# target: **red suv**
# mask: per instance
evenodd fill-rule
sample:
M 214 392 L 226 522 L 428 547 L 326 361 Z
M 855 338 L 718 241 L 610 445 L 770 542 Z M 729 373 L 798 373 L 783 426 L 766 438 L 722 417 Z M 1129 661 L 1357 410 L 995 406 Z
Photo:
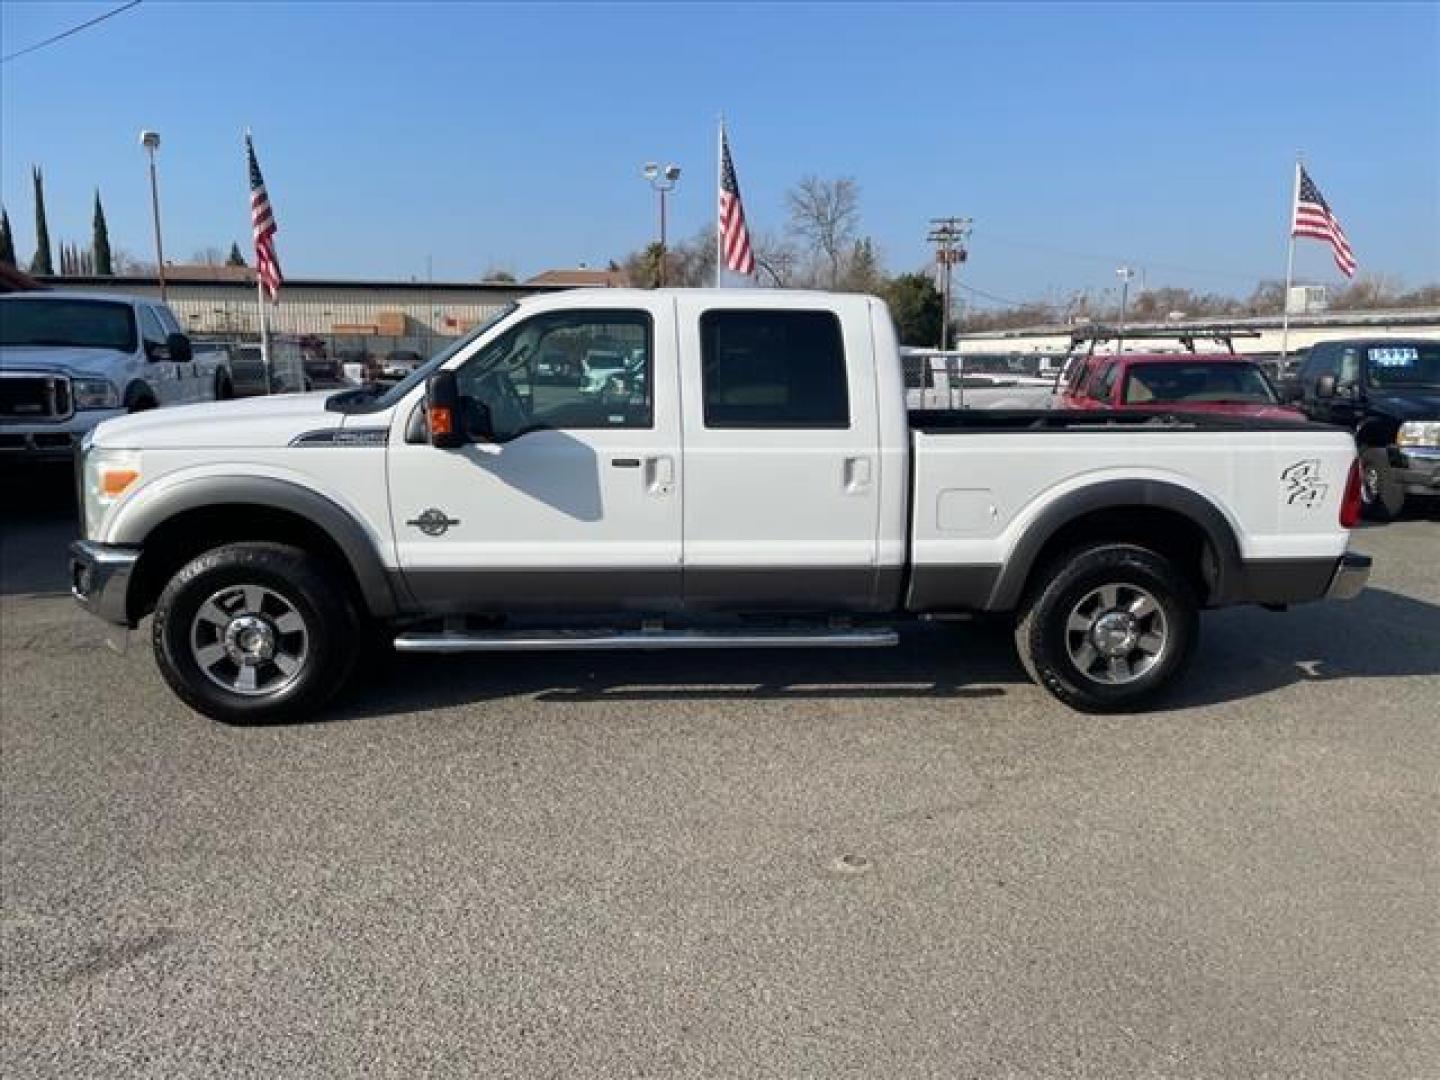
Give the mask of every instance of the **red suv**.
M 1182 354 L 1090 355 L 1078 359 L 1059 393 L 1059 407 L 1069 409 L 1220 413 L 1271 420 L 1304 421 L 1304 413 L 1281 404 L 1278 395 L 1258 364 L 1236 354 Z

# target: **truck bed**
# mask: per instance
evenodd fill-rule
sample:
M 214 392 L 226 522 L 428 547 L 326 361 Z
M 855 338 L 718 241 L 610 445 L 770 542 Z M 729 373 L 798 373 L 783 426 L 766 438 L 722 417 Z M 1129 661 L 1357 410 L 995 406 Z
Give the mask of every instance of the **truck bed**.
M 1329 426 L 1307 421 L 1268 420 L 1208 413 L 1163 413 L 1111 410 L 1029 410 L 972 409 L 968 410 L 908 410 L 910 429 L 929 435 L 958 433 L 1109 430 L 1128 429 L 1190 431 L 1268 431 L 1331 430 Z

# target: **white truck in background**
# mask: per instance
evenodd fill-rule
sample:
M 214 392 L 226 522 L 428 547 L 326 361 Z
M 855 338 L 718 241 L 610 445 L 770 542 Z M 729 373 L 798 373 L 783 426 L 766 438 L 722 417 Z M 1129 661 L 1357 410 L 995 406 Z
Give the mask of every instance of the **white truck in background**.
M 72 589 L 83 606 L 126 628 L 153 612 L 152 647 L 167 682 L 194 709 L 233 723 L 312 715 L 345 681 L 374 628 L 405 652 L 887 646 L 907 621 L 977 612 L 1012 613 L 1019 656 L 1030 675 L 1063 702 L 1091 711 L 1134 708 L 1175 681 L 1195 651 L 1200 610 L 1247 602 L 1276 607 L 1359 592 L 1371 561 L 1346 550 L 1360 511 L 1354 438 L 1332 427 L 1209 416 L 1044 411 L 908 412 L 896 335 L 885 304 L 871 297 L 785 291 L 604 289 L 527 297 L 396 385 L 208 405 L 104 422 L 83 449 L 83 539 L 72 546 Z M 626 375 L 593 387 L 578 362 L 598 348 L 627 351 Z
M 148 298 L 96 292 L 43 290 L 0 295 L 0 460 L 69 460 L 83 437 L 103 420 L 149 409 L 229 398 L 233 392 L 233 378 L 222 355 L 194 355 L 190 340 L 167 305 Z

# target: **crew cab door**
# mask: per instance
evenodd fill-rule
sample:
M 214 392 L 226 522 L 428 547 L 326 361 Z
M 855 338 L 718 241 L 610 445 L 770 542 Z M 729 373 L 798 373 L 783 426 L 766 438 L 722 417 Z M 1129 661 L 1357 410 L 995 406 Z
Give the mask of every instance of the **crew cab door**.
M 658 611 L 679 606 L 681 593 L 681 462 L 673 300 L 589 302 L 583 310 L 565 306 L 564 296 L 527 306 L 451 364 L 461 393 L 488 408 L 494 439 L 451 449 L 437 449 L 415 433 L 424 395 L 416 393 L 398 409 L 389 435 L 388 474 L 395 551 L 405 582 L 425 610 L 439 612 L 575 611 L 623 608 Z M 602 355 L 610 375 L 596 378 Z
M 686 607 L 731 609 L 866 610 L 878 604 L 879 444 L 873 339 L 864 307 L 844 304 L 836 311 L 810 300 L 766 294 L 762 305 L 739 298 L 715 299 L 698 292 L 678 299 L 683 384 L 685 585 Z

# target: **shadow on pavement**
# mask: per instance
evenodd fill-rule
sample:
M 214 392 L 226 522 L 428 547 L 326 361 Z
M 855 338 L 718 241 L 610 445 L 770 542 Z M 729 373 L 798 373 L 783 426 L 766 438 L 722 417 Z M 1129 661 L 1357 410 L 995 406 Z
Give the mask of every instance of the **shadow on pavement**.
M 37 465 L 0 464 L 0 545 L 0 595 L 69 593 L 68 544 L 78 536 L 79 528 L 72 468 L 68 463 Z
M 521 696 L 559 705 L 616 702 L 934 699 L 938 701 L 1002 697 L 1008 688 L 1028 681 L 1016 658 L 1007 624 L 1000 619 L 908 630 L 899 649 L 841 651 L 719 651 L 711 653 L 494 654 L 465 657 L 397 657 L 364 680 L 326 719 L 387 716 Z M 1172 693 L 1144 712 L 1164 712 L 1253 698 L 1301 682 L 1440 675 L 1440 607 L 1383 589 L 1369 589 L 1354 601 L 1304 605 L 1284 614 L 1243 607 L 1207 614 L 1202 621 L 1201 645 L 1190 671 Z

